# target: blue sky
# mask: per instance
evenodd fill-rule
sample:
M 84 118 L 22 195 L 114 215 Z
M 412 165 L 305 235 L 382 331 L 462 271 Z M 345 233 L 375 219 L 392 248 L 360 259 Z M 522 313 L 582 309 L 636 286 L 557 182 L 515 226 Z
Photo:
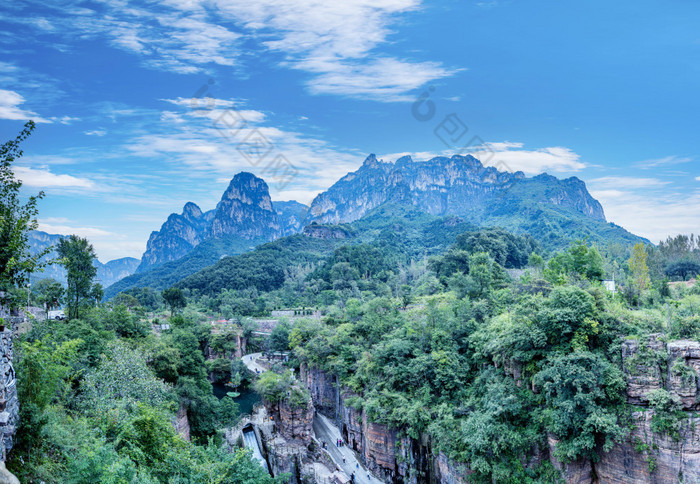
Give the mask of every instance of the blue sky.
M 339 2 L 316 0 L 92 0 L 18 0 L 0 5 L 0 139 L 11 139 L 30 117 L 39 123 L 16 170 L 28 193 L 46 190 L 40 206 L 41 229 L 54 233 L 77 233 L 92 240 L 102 261 L 124 256 L 140 257 L 150 232 L 190 200 L 206 210 L 214 207 L 232 175 L 245 170 L 267 178 L 274 200 L 295 199 L 306 203 L 373 153 L 388 161 L 408 152 L 419 159 L 469 150 L 504 169 L 580 177 L 603 204 L 608 219 L 656 242 L 670 234 L 700 232 L 700 29 L 700 3 L 688 0 L 618 2 L 354 0 Z M 257 141 L 258 153 L 245 149 Z

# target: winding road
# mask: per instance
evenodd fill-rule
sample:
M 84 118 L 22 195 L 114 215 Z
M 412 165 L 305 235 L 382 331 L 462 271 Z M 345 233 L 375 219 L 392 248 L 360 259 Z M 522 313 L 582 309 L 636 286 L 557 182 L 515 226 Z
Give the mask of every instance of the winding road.
M 254 353 L 252 354 L 246 355 L 242 357 L 242 360 L 249 370 L 254 373 L 260 374 L 268 370 L 257 363 L 257 358 L 261 357 L 262 353 Z

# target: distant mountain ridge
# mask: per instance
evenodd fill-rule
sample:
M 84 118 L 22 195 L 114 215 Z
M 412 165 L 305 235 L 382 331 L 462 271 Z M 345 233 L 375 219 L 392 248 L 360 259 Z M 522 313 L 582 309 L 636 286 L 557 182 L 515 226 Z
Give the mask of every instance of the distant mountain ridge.
M 297 202 L 272 202 L 266 182 L 249 173 L 239 173 L 234 177 L 214 210 L 203 212 L 195 203 L 187 202 L 181 214 L 172 214 L 159 230 L 152 233 L 137 273 L 122 280 L 106 292 L 108 297 L 134 286 L 165 288 L 223 258 L 249 251 L 257 245 L 283 237 L 302 233 L 307 236 L 336 238 L 332 228 L 323 226 L 360 222 L 367 217 L 375 219 L 413 217 L 420 213 L 476 227 L 497 226 L 516 233 L 533 235 L 547 250 L 559 250 L 578 238 L 601 244 L 612 243 L 631 244 L 645 240 L 606 220 L 602 205 L 590 195 L 583 181 L 575 177 L 561 179 L 545 174 L 529 178 L 522 172 L 502 172 L 493 167 L 486 167 L 473 156 L 437 157 L 427 161 L 415 161 L 409 157 L 401 157 L 394 163 L 380 161 L 370 154 L 359 169 L 344 176 L 326 191 L 318 195 L 309 207 Z M 374 234 L 358 234 L 358 240 L 372 240 Z M 361 223 L 358 227 L 361 232 L 368 224 Z
M 159 230 L 151 233 L 147 245 L 137 272 L 143 272 L 157 266 L 182 258 L 205 240 L 227 237 L 233 237 L 243 240 L 259 240 L 268 241 L 301 231 L 304 218 L 308 207 L 297 202 L 272 202 L 266 182 L 250 173 L 242 172 L 234 176 L 215 209 L 205 212 L 192 202 L 186 202 L 182 214 L 171 214 Z
M 131 257 L 126 257 L 103 263 L 96 259 L 93 263 L 97 269 L 97 278 L 103 287 L 107 287 L 134 273 L 140 262 L 139 260 Z M 67 235 L 51 234 L 40 231 L 33 231 L 28 233 L 28 240 L 31 254 L 36 254 L 51 246 L 56 246 L 61 239 L 69 237 Z M 56 263 L 45 268 L 43 272 L 32 274 L 31 282 L 38 280 L 48 278 L 52 278 L 64 284 L 66 283 L 66 272 L 64 268 Z M 57 256 L 54 250 L 44 259 L 55 259 Z
M 432 215 L 458 215 L 480 225 L 493 212 L 499 209 L 507 193 L 515 186 L 523 184 L 535 188 L 532 194 L 538 197 L 537 203 L 552 204 L 573 210 L 593 219 L 606 222 L 602 205 L 589 194 L 583 181 L 574 177 L 563 180 L 545 174 L 527 179 L 523 172 L 502 172 L 493 167 L 484 167 L 480 161 L 472 156 L 437 157 L 425 162 L 414 161 L 410 156 L 401 157 L 394 163 L 380 161 L 371 153 L 359 169 L 343 177 L 326 191 L 314 198 L 305 223 L 347 223 L 358 219 L 373 209 L 389 201 L 409 203 Z

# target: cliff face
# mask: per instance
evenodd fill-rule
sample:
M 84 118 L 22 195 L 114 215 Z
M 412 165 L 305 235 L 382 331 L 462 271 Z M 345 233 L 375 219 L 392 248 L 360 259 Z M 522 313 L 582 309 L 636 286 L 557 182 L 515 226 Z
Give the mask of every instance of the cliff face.
M 259 237 L 268 237 L 272 238 L 280 235 L 280 228 L 277 214 L 273 208 L 267 184 L 261 179 L 246 172 L 235 175 L 217 206 L 208 235 L 210 237 L 218 237 L 224 235 L 233 235 L 248 239 Z
M 340 389 L 339 395 L 335 378 L 316 368 L 312 368 L 302 365 L 300 375 L 300 381 L 308 388 L 317 411 L 332 420 L 340 423 L 339 428 L 347 445 L 358 453 L 362 461 L 374 474 L 379 476 L 386 482 L 403 482 L 408 473 L 408 468 L 399 461 L 409 461 L 415 456 L 407 455 L 401 460 L 399 449 L 409 449 L 414 444 L 407 439 L 402 442 L 398 437 L 396 431 L 380 423 L 372 422 L 364 411 L 355 409 L 348 403 L 357 396 L 347 389 Z
M 582 181 L 576 178 L 561 180 L 545 174 L 527 180 L 522 172 L 501 172 L 492 167 L 485 167 L 473 156 L 436 157 L 426 162 L 415 162 L 408 156 L 400 158 L 394 163 L 384 163 L 371 154 L 360 169 L 343 177 L 327 191 L 317 196 L 310 208 L 307 222 L 332 223 L 351 222 L 358 219 L 371 210 L 388 201 L 408 202 L 426 212 L 436 215 L 463 215 L 474 221 L 487 212 L 497 212 L 503 203 L 503 197 L 513 187 L 524 181 L 527 189 L 523 196 L 534 197 L 536 202 L 549 204 L 573 210 L 600 221 L 606 221 L 601 205 L 591 197 Z
M 0 333 L 0 453 L 0 460 L 4 463 L 7 457 L 7 453 L 13 448 L 13 438 L 19 419 L 19 405 L 14 367 L 13 366 L 13 336 L 9 321 L 6 321 L 7 326 Z
M 292 235 L 301 232 L 303 228 L 303 224 L 309 209 L 309 207 L 296 201 L 285 201 L 281 202 L 273 202 L 274 209 L 277 214 L 282 236 Z
M 303 234 L 309 237 L 321 239 L 346 239 L 352 237 L 352 233 L 347 229 L 341 226 L 327 225 L 321 225 L 313 223 L 303 228 Z
M 180 258 L 197 245 L 203 240 L 207 225 L 207 221 L 199 206 L 189 201 L 183 208 L 182 214 L 171 214 L 161 227 L 160 231 L 153 232 L 148 240 L 146 252 L 142 255 L 142 260 L 137 271 L 140 272 L 151 266 L 157 265 Z
M 627 402 L 643 408 L 632 413 L 633 423 L 631 433 L 620 443 L 616 444 L 610 452 L 600 451 L 600 462 L 578 461 L 564 466 L 552 459 L 552 463 L 563 472 L 567 483 L 591 483 L 595 482 L 618 484 L 626 483 L 635 484 L 679 482 L 700 482 L 700 416 L 690 413 L 700 408 L 697 381 L 700 366 L 700 342 L 684 340 L 667 343 L 663 342 L 659 334 L 654 334 L 643 340 L 625 340 L 622 345 L 623 367 L 627 381 Z M 649 407 L 649 396 L 652 391 L 664 389 L 679 401 L 688 416 L 679 421 L 678 436 L 655 433 L 652 428 L 654 410 Z M 550 438 L 550 445 L 554 444 Z
M 191 430 L 187 413 L 187 408 L 185 405 L 181 404 L 175 416 L 172 421 L 172 424 L 175 429 L 177 433 L 181 435 L 183 439 L 189 441 L 190 439 L 190 432 Z
M 622 345 L 622 359 L 628 385 L 627 390 L 628 403 L 643 407 L 632 413 L 633 425 L 629 435 L 607 452 L 599 449 L 600 461 L 581 460 L 562 464 L 552 455 L 557 443 L 556 435 L 547 435 L 548 446 L 543 449 L 534 448 L 528 462 L 535 465 L 542 460 L 549 460 L 560 473 L 567 484 L 658 484 L 672 482 L 700 482 L 700 417 L 692 413 L 699 408 L 700 396 L 697 381 L 700 364 L 700 343 L 686 340 L 664 343 L 657 334 L 645 340 L 625 340 Z M 419 440 L 398 437 L 396 431 L 370 421 L 366 413 L 349 405 L 357 396 L 347 389 L 337 389 L 335 378 L 318 369 L 302 366 L 301 380 L 309 389 L 318 411 L 340 424 L 341 431 L 348 445 L 359 453 L 365 465 L 387 482 L 417 483 L 428 482 L 459 484 L 469 482 L 470 471 L 467 464 L 455 462 L 443 454 L 433 454 L 426 436 Z M 652 428 L 654 410 L 649 407 L 649 392 L 663 388 L 676 397 L 688 415 L 679 422 L 678 436 L 655 433 Z
M 300 232 L 302 228 L 302 222 L 308 209 L 305 205 L 295 202 L 272 202 L 267 184 L 261 179 L 249 173 L 242 172 L 234 176 L 215 209 L 204 213 L 196 204 L 189 202 L 184 206 L 182 214 L 171 214 L 160 230 L 152 233 L 138 268 L 138 272 L 179 259 L 190 252 L 203 241 L 229 236 L 247 240 L 256 239 L 271 240 L 275 238 Z

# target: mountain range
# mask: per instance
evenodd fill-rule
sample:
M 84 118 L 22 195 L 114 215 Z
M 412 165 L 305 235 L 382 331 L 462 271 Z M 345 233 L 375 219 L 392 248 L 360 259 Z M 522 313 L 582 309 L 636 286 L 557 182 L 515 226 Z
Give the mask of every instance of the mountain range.
M 314 199 L 309 207 L 296 201 L 272 202 L 266 181 L 244 171 L 234 176 L 215 208 L 205 212 L 193 202 L 186 202 L 181 213 L 171 214 L 161 227 L 150 235 L 145 252 L 136 267 L 132 259 L 119 264 L 114 261 L 108 263 L 123 268 L 115 277 L 127 275 L 106 291 L 108 297 L 135 285 L 163 289 L 225 257 L 246 252 L 261 244 L 295 234 L 334 237 L 346 228 L 319 230 L 323 226 L 353 223 L 371 214 L 396 213 L 396 209 L 378 210 L 384 207 L 407 206 L 400 213 L 419 212 L 435 217 L 456 217 L 457 222 L 477 226 L 499 226 L 516 233 L 527 233 L 537 238 L 545 249 L 555 250 L 567 246 L 572 240 L 585 238 L 598 244 L 613 243 L 630 244 L 644 240 L 607 221 L 601 204 L 590 195 L 583 181 L 575 177 L 560 179 L 547 174 L 527 178 L 523 172 L 504 172 L 483 164 L 472 156 L 437 157 L 427 161 L 416 161 L 407 155 L 393 162 L 385 162 L 370 154 L 359 169 L 346 175 Z
M 126 257 L 103 263 L 96 259 L 93 262 L 97 270 L 97 278 L 99 283 L 106 287 L 110 286 L 116 282 L 134 273 L 140 262 L 138 258 Z M 28 234 L 28 240 L 31 254 L 36 254 L 41 252 L 48 247 L 55 247 L 65 235 L 51 234 L 40 231 L 33 231 Z M 32 283 L 40 279 L 52 278 L 64 284 L 66 283 L 66 272 L 64 268 L 57 264 L 53 264 L 44 268 L 43 272 L 33 274 L 30 282 Z M 48 260 L 58 258 L 54 249 L 43 259 Z
M 552 205 L 565 208 L 602 222 L 606 221 L 602 205 L 589 194 L 583 181 L 574 177 L 562 180 L 546 174 L 527 179 L 523 172 L 502 172 L 491 166 L 486 167 L 473 156 L 436 157 L 426 162 L 415 161 L 409 156 L 400 157 L 395 163 L 378 161 L 375 155 L 369 155 L 358 170 L 343 177 L 326 191 L 315 198 L 310 207 L 306 222 L 332 223 L 353 222 L 378 206 L 389 201 L 398 201 L 412 205 L 432 215 L 459 215 L 480 225 L 495 213 L 512 204 L 519 197 L 507 196 L 515 189 L 536 203 Z
M 309 207 L 294 201 L 272 203 L 267 184 L 261 179 L 249 173 L 243 172 L 234 176 L 215 209 L 205 212 L 192 202 L 185 203 L 182 214 L 171 214 L 159 230 L 151 233 L 146 249 L 136 272 L 143 272 L 149 269 L 180 258 L 184 256 L 205 240 L 227 237 L 243 240 L 257 240 L 268 241 L 301 231 L 304 218 Z

